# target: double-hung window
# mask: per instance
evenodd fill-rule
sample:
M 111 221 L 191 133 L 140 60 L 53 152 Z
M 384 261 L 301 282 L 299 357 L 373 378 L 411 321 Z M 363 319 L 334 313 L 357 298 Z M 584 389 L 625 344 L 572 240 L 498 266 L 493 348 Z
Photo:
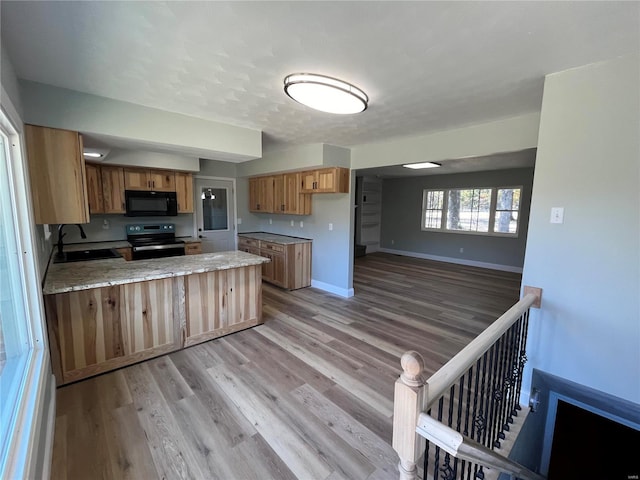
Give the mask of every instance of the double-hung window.
M 423 200 L 421 224 L 422 230 L 508 236 L 517 237 L 518 231 L 522 187 L 489 187 L 438 189 L 425 189 L 423 193 Z

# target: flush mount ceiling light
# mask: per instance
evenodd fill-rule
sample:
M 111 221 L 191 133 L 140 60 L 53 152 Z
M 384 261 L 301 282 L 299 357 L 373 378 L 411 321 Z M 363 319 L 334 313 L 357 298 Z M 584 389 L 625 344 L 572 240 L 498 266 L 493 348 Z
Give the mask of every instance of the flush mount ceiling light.
M 436 163 L 432 162 L 422 162 L 424 163 L 407 164 L 403 165 L 403 167 L 413 169 L 419 169 L 432 168 L 441 167 L 441 164 Z
M 363 112 L 368 107 L 368 97 L 362 90 L 346 82 L 334 78 L 316 74 L 302 73 L 287 75 L 284 80 L 284 91 L 292 99 L 302 104 L 323 112 L 338 114 L 351 114 Z
M 102 153 L 94 152 L 84 152 L 84 156 L 90 158 L 102 158 L 104 155 Z

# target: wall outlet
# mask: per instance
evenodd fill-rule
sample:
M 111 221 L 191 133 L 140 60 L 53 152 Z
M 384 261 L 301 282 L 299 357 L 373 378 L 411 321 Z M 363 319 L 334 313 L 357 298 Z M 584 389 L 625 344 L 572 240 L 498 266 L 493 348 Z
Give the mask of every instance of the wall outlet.
M 562 224 L 563 222 L 564 212 L 564 208 L 562 207 L 552 207 L 551 212 L 550 223 L 557 224 Z
M 294 220 L 291 220 L 290 222 L 290 226 L 293 227 L 294 227 L 295 223 L 294 224 Z
M 110 227 L 109 220 L 105 219 L 104 218 L 102 225 L 102 229 L 108 230 Z
M 271 226 L 272 222 L 272 220 L 270 217 L 269 219 L 269 223 Z
M 395 241 L 393 240 L 391 240 L 391 244 L 394 245 Z
M 462 246 L 459 250 L 460 253 L 464 253 L 464 249 Z
M 237 224 L 240 225 L 242 224 L 242 218 L 237 218 Z
M 328 226 L 329 231 L 332 231 L 333 229 L 333 223 L 329 223 Z
M 303 221 L 301 221 L 299 222 L 300 228 L 303 228 L 304 224 L 303 225 Z

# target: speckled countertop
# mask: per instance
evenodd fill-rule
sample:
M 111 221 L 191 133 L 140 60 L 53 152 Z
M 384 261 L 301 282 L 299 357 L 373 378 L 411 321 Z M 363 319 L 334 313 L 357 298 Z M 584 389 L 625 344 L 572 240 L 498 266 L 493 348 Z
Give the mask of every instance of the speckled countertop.
M 103 287 L 207 272 L 237 268 L 265 263 L 270 260 L 259 256 L 240 251 L 223 252 L 132 261 L 127 262 L 123 258 L 64 263 L 50 264 L 43 289 L 45 295 Z
M 250 232 L 248 233 L 242 233 L 238 234 L 239 237 L 243 237 L 248 238 L 287 245 L 288 244 L 309 243 L 313 240 L 302 238 L 276 234 L 263 232 Z

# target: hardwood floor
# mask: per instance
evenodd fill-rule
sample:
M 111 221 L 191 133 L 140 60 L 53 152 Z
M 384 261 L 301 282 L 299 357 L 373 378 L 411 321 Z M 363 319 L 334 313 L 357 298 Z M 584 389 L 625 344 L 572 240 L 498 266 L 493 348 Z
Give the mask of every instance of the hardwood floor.
M 239 479 L 397 479 L 397 458 L 390 445 L 394 382 L 400 372 L 400 355 L 411 348 L 425 355 L 427 374 L 434 372 L 517 300 L 521 275 L 377 253 L 357 259 L 354 274 L 355 298 L 345 299 L 310 288 L 288 292 L 263 284 L 265 325 L 60 388 L 57 392 L 57 412 L 52 471 L 53 479 L 152 479 L 156 478 Z

